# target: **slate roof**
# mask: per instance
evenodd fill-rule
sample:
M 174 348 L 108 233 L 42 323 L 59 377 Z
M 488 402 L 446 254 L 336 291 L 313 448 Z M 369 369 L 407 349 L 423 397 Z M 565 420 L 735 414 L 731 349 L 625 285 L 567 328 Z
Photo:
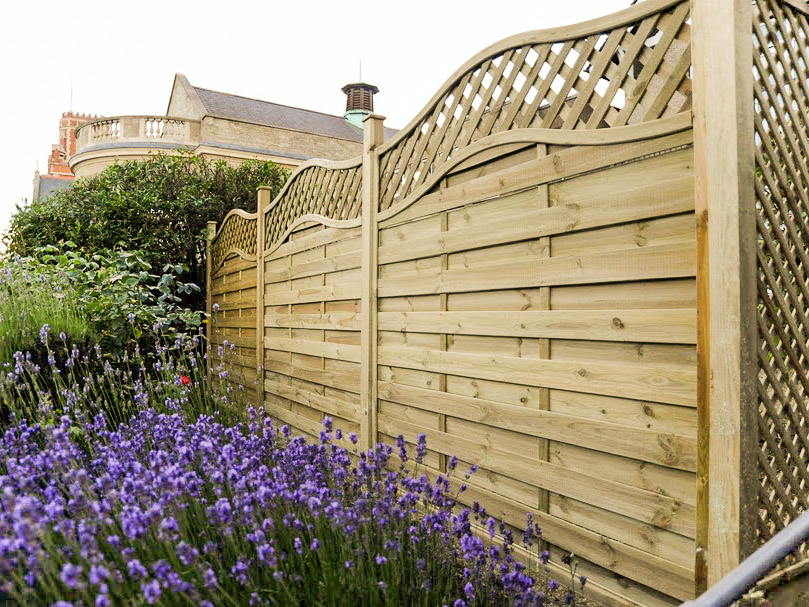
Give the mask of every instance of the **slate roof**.
M 44 176 L 39 176 L 39 184 L 38 199 L 44 199 L 54 192 L 72 187 L 75 182 L 71 179 L 63 179 Z
M 352 125 L 342 117 L 273 103 L 197 87 L 193 87 L 208 113 L 214 116 L 298 131 L 361 142 L 363 137 L 362 130 Z M 397 130 L 385 128 L 385 139 L 395 134 Z

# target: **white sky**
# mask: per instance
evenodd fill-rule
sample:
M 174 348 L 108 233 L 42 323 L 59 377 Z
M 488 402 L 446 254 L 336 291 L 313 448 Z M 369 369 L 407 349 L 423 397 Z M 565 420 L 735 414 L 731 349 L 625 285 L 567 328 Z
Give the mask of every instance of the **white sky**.
M 58 142 L 58 120 L 72 106 L 73 111 L 107 115 L 165 114 L 175 71 L 186 74 L 192 85 L 333 114 L 342 114 L 346 100 L 339 88 L 358 78 L 358 61 L 362 60 L 363 80 L 379 87 L 374 111 L 387 117 L 386 126 L 401 128 L 407 124 L 454 71 L 471 56 L 500 39 L 524 31 L 580 22 L 625 8 L 631 0 L 544 0 L 499 2 L 422 0 L 371 3 L 312 0 L 195 2 L 173 0 L 99 1 L 4 0 L 0 5 L 0 114 L 3 124 L 0 151 L 0 230 L 5 230 L 16 204 L 31 197 L 35 167 L 45 174 L 51 145 Z

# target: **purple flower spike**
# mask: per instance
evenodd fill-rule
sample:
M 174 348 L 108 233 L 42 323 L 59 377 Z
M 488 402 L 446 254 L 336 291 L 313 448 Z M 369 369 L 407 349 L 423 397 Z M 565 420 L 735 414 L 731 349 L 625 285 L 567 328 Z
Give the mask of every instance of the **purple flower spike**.
M 161 593 L 160 583 L 156 580 L 152 580 L 152 581 L 142 585 L 142 589 L 147 602 L 150 604 L 155 604 L 159 598 Z
M 69 563 L 65 563 L 62 567 L 60 577 L 63 583 L 69 588 L 74 589 L 78 587 L 83 567 Z

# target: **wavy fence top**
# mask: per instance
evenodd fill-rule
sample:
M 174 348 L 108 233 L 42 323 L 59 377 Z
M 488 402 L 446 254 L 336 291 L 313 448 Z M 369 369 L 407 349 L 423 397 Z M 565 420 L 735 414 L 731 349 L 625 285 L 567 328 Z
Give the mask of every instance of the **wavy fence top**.
M 230 254 L 235 253 L 245 258 L 256 259 L 257 250 L 257 232 L 256 213 L 251 214 L 239 209 L 234 209 L 227 214 L 212 242 L 211 250 L 212 264 L 212 271 L 216 271 Z
M 601 129 L 651 121 L 691 109 L 689 1 L 685 0 L 648 0 L 618 13 L 573 26 L 522 33 L 488 47 L 457 70 L 408 126 L 380 148 L 380 211 L 417 194 L 420 186 L 429 187 L 429 176 L 447 168 L 455 155 L 472 143 L 499 132 L 528 128 L 563 129 Z M 313 161 L 299 167 L 265 213 L 265 251 L 276 247 L 294 227 L 312 218 L 328 225 L 354 225 L 361 215 L 362 157 L 340 163 Z
M 337 221 L 359 219 L 361 211 L 362 157 L 354 159 L 342 162 L 333 162 L 317 160 L 305 164 L 297 169 L 267 209 L 265 217 L 265 250 L 281 240 L 288 231 L 308 215 Z
M 461 149 L 479 139 L 495 133 L 519 128 L 596 129 L 646 122 L 691 108 L 690 49 L 689 3 L 678 0 L 649 0 L 626 10 L 593 21 L 559 29 L 528 32 L 504 40 L 480 52 L 457 71 L 405 130 L 381 149 L 381 174 L 380 211 L 407 197 L 435 171 Z

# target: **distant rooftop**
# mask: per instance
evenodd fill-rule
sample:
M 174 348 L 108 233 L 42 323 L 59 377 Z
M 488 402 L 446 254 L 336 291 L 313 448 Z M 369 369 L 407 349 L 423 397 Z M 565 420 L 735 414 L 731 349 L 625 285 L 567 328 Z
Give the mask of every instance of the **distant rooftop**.
M 39 176 L 38 199 L 45 199 L 55 192 L 61 190 L 67 189 L 73 186 L 75 182 L 73 179 L 57 178 L 45 176 Z
M 361 142 L 363 138 L 362 130 L 352 125 L 343 117 L 269 102 L 211 90 L 194 86 L 193 87 L 209 114 L 214 116 L 298 131 Z M 385 139 L 395 134 L 397 130 L 385 128 Z

